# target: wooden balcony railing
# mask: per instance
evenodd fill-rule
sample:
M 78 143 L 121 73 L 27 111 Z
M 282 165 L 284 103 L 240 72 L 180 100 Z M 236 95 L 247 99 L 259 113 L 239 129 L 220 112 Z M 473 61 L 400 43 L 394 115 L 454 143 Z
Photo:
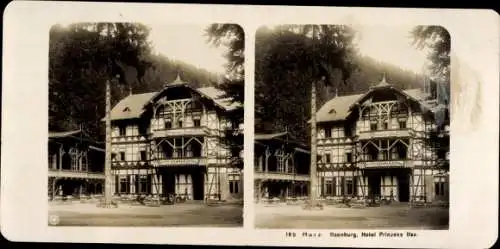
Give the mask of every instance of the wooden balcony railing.
M 63 170 L 59 170 L 49 169 L 48 176 L 50 177 L 67 178 L 71 178 L 92 179 L 105 179 L 105 177 L 104 173 L 100 172 L 91 172 L 81 171 Z
M 297 181 L 309 181 L 310 179 L 309 175 L 289 173 L 283 172 L 258 171 L 254 173 L 254 179 L 269 180 L 278 180 Z
M 205 127 L 186 127 L 184 128 L 163 129 L 161 129 L 153 130 L 152 135 L 153 138 L 165 137 L 180 136 L 203 136 L 207 134 L 209 130 Z
M 413 166 L 412 161 L 408 160 L 388 160 L 384 161 L 363 161 L 357 162 L 356 166 L 359 168 L 364 169 L 372 169 L 393 168 L 410 168 Z
M 412 129 L 398 129 L 396 130 L 381 130 L 367 131 L 359 132 L 358 137 L 359 140 L 373 139 L 378 138 L 401 137 L 408 137 L 413 136 L 414 133 Z
M 206 163 L 206 159 L 202 157 L 198 157 L 200 158 L 177 158 L 159 159 L 151 160 L 149 163 L 155 167 L 159 167 L 180 166 L 204 166 Z

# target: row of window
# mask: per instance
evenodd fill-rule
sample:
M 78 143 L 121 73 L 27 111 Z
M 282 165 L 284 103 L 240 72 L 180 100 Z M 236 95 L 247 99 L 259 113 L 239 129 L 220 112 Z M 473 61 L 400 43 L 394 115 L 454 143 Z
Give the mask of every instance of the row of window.
M 348 152 L 344 154 L 346 155 L 334 155 L 327 153 L 323 155 L 319 155 L 318 158 L 318 162 L 327 163 L 338 163 L 345 162 L 349 163 L 353 161 L 353 154 L 350 152 Z
M 357 189 L 356 187 L 357 177 L 340 177 L 340 181 L 338 185 L 336 177 L 332 177 L 334 178 L 322 178 L 323 182 L 323 187 L 321 192 L 322 196 L 338 196 L 353 195 L 357 195 Z M 336 190 L 339 189 L 339 191 Z

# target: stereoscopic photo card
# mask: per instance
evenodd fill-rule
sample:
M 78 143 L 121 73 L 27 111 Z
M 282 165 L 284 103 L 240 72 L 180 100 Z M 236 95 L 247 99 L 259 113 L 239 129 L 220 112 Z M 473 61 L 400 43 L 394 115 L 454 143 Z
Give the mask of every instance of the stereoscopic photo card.
M 498 171 L 499 17 L 493 10 L 422 9 L 186 4 L 42 2 L 16 1 L 6 6 L 4 17 L 3 64 L 1 216 L 3 236 L 12 241 L 41 242 L 344 247 L 452 248 L 457 247 L 490 247 L 497 241 Z

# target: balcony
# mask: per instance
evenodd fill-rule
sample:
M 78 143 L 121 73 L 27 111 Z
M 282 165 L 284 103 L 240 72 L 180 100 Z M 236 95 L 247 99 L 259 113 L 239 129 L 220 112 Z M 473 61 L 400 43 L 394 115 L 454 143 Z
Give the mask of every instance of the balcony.
M 267 180 L 275 180 L 294 181 L 309 181 L 310 179 L 309 175 L 280 172 L 266 172 L 260 171 L 254 173 L 254 179 Z
M 153 138 L 167 137 L 184 136 L 204 136 L 208 133 L 208 129 L 205 127 L 186 127 L 184 128 L 163 129 L 161 129 L 153 130 L 152 135 Z
M 151 161 L 150 164 L 154 166 L 155 167 L 162 167 L 183 166 L 204 166 L 207 164 L 206 159 L 202 157 L 197 157 L 199 158 L 172 158 L 156 159 Z
M 385 161 L 362 161 L 357 163 L 357 167 L 361 169 L 376 169 L 395 168 L 411 168 L 412 166 L 412 161 L 406 160 L 387 160 Z
M 398 129 L 394 130 L 374 130 L 359 132 L 358 136 L 358 140 L 364 140 L 382 138 L 403 137 L 409 137 L 414 135 L 414 131 L 411 129 Z
M 48 173 L 49 178 L 50 177 L 65 178 L 69 178 L 90 179 L 105 179 L 105 177 L 104 173 L 98 172 L 88 172 L 82 171 L 62 170 L 54 170 L 50 169 Z
M 137 135 L 135 136 L 117 136 L 110 138 L 112 139 L 112 143 L 121 143 L 134 142 L 147 141 L 147 135 Z

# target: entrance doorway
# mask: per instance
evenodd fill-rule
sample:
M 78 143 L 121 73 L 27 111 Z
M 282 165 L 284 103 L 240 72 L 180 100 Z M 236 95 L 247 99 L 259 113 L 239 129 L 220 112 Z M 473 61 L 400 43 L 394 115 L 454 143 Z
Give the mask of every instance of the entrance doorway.
M 409 175 L 404 174 L 400 174 L 398 177 L 398 186 L 399 202 L 408 202 L 409 200 L 410 193 L 409 182 Z
M 171 173 L 170 174 L 167 172 L 162 172 L 162 180 L 163 194 L 164 196 L 168 196 L 170 194 L 175 194 L 175 175 Z
M 380 193 L 381 187 L 381 176 L 378 174 L 375 174 L 368 176 L 368 188 L 369 196 L 380 196 L 381 192 Z
M 203 200 L 204 198 L 204 190 L 205 180 L 203 172 L 199 171 L 198 172 L 194 172 L 192 175 L 193 193 L 193 199 L 196 200 Z

